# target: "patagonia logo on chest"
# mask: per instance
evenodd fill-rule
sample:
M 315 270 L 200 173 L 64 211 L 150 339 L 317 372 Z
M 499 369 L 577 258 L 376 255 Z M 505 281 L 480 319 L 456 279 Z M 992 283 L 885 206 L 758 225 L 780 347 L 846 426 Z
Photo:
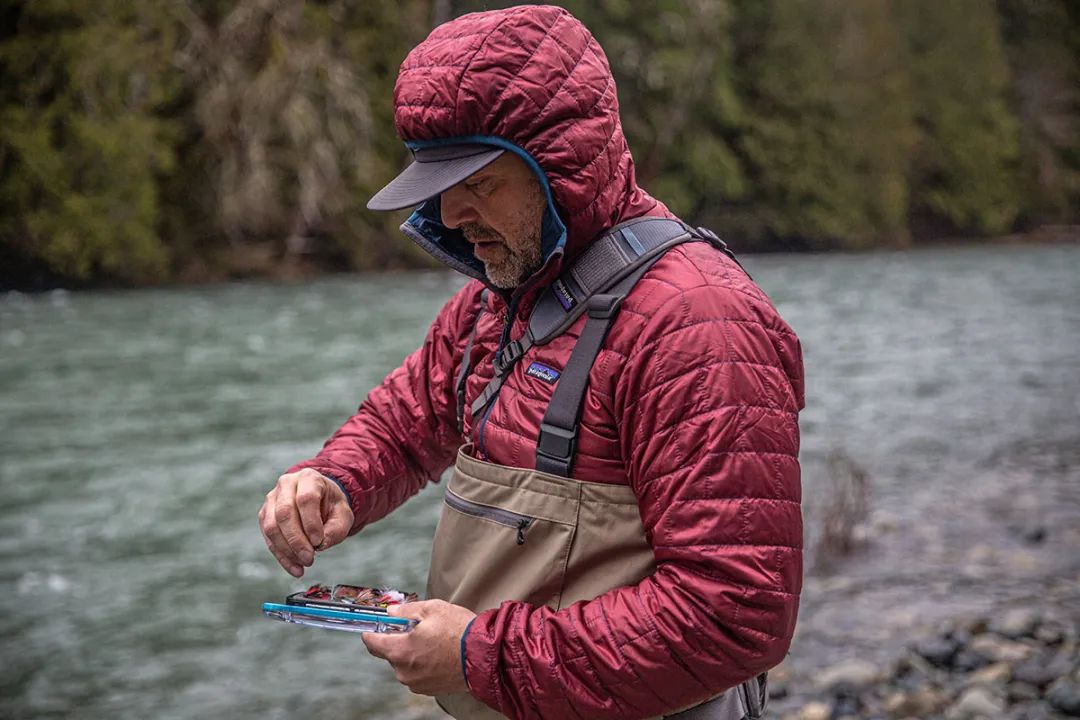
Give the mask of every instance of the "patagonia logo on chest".
M 537 378 L 549 384 L 555 383 L 560 376 L 560 372 L 538 362 L 534 362 L 526 369 L 526 375 Z
M 560 279 L 554 282 L 550 287 L 553 294 L 565 311 L 568 311 L 576 305 L 577 301 L 569 289 L 563 281 Z

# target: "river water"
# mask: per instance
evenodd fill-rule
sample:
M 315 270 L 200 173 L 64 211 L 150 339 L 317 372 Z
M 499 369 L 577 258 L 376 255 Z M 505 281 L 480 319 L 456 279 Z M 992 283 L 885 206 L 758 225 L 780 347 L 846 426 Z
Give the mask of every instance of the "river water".
M 447 272 L 336 278 L 295 285 L 241 284 L 183 289 L 0 296 L 0 717 L 311 718 L 437 718 L 428 700 L 409 696 L 354 635 L 289 626 L 262 618 L 259 608 L 312 580 L 378 582 L 421 591 L 443 486 L 432 485 L 391 517 L 323 555 L 302 582 L 279 570 L 260 538 L 255 512 L 282 469 L 312 454 L 380 378 L 418 344 L 434 313 L 462 281 Z M 1080 245 L 967 247 L 860 255 L 748 257 L 747 266 L 803 340 L 808 378 L 808 406 L 801 419 L 808 543 L 813 546 L 845 473 L 864 473 L 868 487 L 853 554 L 825 563 L 823 554 L 810 553 L 798 634 L 785 668 L 795 684 L 825 663 L 856 656 L 884 659 L 918 629 L 944 618 L 1006 604 L 1051 603 L 1076 612 L 1080 581 Z

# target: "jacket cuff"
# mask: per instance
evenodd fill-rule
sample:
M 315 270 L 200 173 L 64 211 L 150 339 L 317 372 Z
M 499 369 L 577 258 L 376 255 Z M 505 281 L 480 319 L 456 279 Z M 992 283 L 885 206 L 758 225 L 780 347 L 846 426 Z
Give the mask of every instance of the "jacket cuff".
M 467 625 L 463 632 L 460 642 L 460 661 L 464 679 L 468 689 L 469 684 L 467 668 L 466 651 L 466 639 L 469 633 L 471 627 L 476 618 L 474 617 Z
M 473 697 L 494 709 L 501 712 L 497 666 L 499 649 L 492 641 L 490 630 L 492 622 L 496 615 L 498 609 L 491 609 L 479 614 L 470 623 L 462 639 L 462 662 L 468 688 Z
M 336 484 L 342 491 L 355 515 L 355 509 L 353 509 L 353 499 L 351 494 L 344 481 L 332 474 L 325 472 L 321 472 L 322 475 Z

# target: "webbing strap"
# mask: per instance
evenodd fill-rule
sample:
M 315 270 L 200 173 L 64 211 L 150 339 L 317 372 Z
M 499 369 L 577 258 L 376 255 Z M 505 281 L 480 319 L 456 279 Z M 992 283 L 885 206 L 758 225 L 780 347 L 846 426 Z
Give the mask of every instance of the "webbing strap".
M 669 247 L 692 238 L 693 231 L 681 222 L 664 218 L 637 218 L 615 226 L 585 250 L 567 271 L 541 294 L 530 315 L 528 330 L 523 336 L 507 344 L 495 358 L 493 377 L 469 408 L 475 417 L 482 413 L 498 392 L 513 366 L 532 346 L 545 344 L 566 330 L 585 310 L 589 298 L 608 289 L 644 264 L 648 265 Z
M 618 305 L 645 271 L 671 247 L 691 240 L 705 240 L 735 258 L 719 237 L 703 228 L 694 229 L 678 220 L 662 218 L 637 218 L 615 226 L 583 252 L 569 269 L 541 294 L 530 315 L 526 334 L 503 347 L 494 359 L 494 375 L 470 407 L 473 417 L 480 415 L 498 393 L 513 367 L 532 347 L 545 344 L 564 332 L 588 309 L 591 315 L 570 359 L 577 354 L 586 333 L 600 333 L 583 346 L 587 349 L 594 341 L 597 345 L 580 372 L 584 373 L 581 379 L 568 381 L 565 370 L 553 397 L 565 397 L 568 409 L 564 411 L 556 409 L 555 423 L 548 423 L 547 433 L 541 432 L 541 445 L 558 452 L 550 455 L 567 476 L 572 461 L 577 419 L 589 370 Z M 620 297 L 606 323 L 598 327 L 593 311 L 601 312 L 592 300 L 606 294 Z M 459 375 L 459 426 L 463 426 L 464 378 Z M 576 382 L 580 382 L 580 390 L 573 390 Z M 570 390 L 559 390 L 570 385 Z
M 622 302 L 643 274 L 659 259 L 659 255 L 642 264 L 629 276 L 620 281 L 610 292 L 594 295 L 587 300 L 588 318 L 561 375 L 540 426 L 536 455 L 536 468 L 540 471 L 564 477 L 570 477 L 575 454 L 580 412 L 590 372 L 608 331 L 614 322 Z
M 542 293 L 530 316 L 529 329 L 535 345 L 543 345 L 564 332 L 585 310 L 589 296 L 606 291 L 638 268 L 676 244 L 698 237 L 693 230 L 679 221 L 662 218 L 639 218 L 619 224 L 587 248 L 566 272 Z
M 480 414 L 498 391 L 516 362 L 533 347 L 533 343 L 530 332 L 527 330 L 523 337 L 509 343 L 497 353 L 493 362 L 494 372 L 493 377 L 474 401 L 470 409 L 474 416 Z
M 486 305 L 489 290 L 485 288 L 481 291 L 478 311 L 465 347 L 461 365 L 456 379 L 457 423 L 459 433 L 464 433 L 464 415 L 466 386 L 468 374 L 471 368 L 471 351 L 475 338 L 480 316 L 483 312 Z

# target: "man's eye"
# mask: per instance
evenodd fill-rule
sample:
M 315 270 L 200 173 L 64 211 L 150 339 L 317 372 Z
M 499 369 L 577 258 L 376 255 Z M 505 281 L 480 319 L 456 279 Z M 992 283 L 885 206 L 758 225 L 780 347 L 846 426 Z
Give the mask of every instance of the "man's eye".
M 466 184 L 468 188 L 475 193 L 482 194 L 488 194 L 492 188 L 492 184 L 490 179 L 486 179 Z

